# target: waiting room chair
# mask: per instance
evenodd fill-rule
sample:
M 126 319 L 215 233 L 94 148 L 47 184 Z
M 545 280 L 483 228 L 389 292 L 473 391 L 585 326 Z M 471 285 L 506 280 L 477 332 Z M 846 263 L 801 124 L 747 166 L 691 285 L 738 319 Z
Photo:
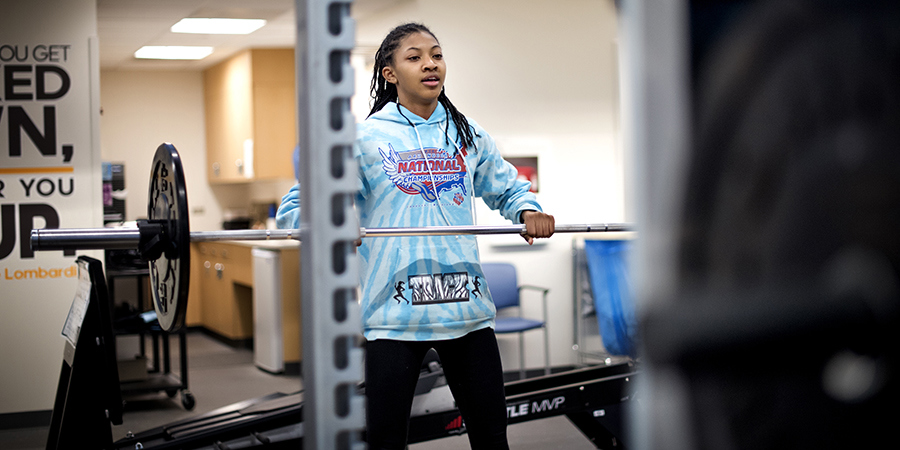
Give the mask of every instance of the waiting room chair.
M 519 309 L 518 316 L 509 317 L 498 314 L 495 325 L 495 334 L 519 333 L 519 343 L 520 379 L 525 379 L 524 344 L 524 332 L 532 329 L 543 328 L 544 337 L 545 375 L 550 373 L 549 352 L 549 341 L 547 325 L 547 294 L 550 289 L 527 285 L 518 285 L 516 267 L 508 263 L 483 263 L 482 267 L 485 279 L 497 310 L 515 307 Z M 542 293 L 543 307 L 543 320 L 537 320 L 521 317 L 520 294 L 523 289 L 538 291 Z

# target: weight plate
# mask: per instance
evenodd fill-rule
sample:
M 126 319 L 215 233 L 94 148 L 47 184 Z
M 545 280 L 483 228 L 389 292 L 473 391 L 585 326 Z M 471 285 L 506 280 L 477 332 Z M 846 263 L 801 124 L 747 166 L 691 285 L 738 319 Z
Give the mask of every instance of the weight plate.
M 175 332 L 184 326 L 188 297 L 190 258 L 190 233 L 187 198 L 184 173 L 179 154 L 175 147 L 168 143 L 163 143 L 156 151 L 151 168 L 150 183 L 148 199 L 148 218 L 150 222 L 162 222 L 167 244 L 159 259 L 150 261 L 149 265 L 152 296 L 160 327 L 165 330 Z

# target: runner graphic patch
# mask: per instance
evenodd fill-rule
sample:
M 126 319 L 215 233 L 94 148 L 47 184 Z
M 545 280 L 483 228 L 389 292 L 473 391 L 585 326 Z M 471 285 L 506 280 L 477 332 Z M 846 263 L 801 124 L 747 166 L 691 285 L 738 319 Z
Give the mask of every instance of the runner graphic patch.
M 465 272 L 457 272 L 455 273 L 448 273 L 431 275 L 431 274 L 412 276 L 408 277 L 408 286 L 411 293 L 411 300 L 413 305 L 431 304 L 469 301 L 469 292 L 467 288 L 468 280 L 468 274 Z
M 392 146 L 388 143 L 388 153 L 379 147 L 379 151 L 382 157 L 383 169 L 393 184 L 402 191 L 411 195 L 421 195 L 427 202 L 434 202 L 445 191 L 451 191 L 458 187 L 465 196 L 466 165 L 464 159 L 465 149 L 454 157 L 442 149 L 432 148 L 418 149 L 400 152 L 395 151 Z

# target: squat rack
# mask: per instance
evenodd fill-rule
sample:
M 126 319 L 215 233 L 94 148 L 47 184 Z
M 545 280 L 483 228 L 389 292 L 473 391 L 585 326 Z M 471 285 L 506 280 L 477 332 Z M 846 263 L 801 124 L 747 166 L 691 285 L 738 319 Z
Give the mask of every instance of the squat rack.
M 313 449 L 365 449 L 361 436 L 365 423 L 364 399 L 354 388 L 362 379 L 363 350 L 359 347 L 360 315 L 357 299 L 358 265 L 353 242 L 359 235 L 358 219 L 352 209 L 352 196 L 356 190 L 351 147 L 355 139 L 355 121 L 350 110 L 350 99 L 354 91 L 350 53 L 355 44 L 355 22 L 350 16 L 351 0 L 296 0 L 296 62 L 298 105 L 298 134 L 300 142 L 301 221 L 303 249 L 301 253 L 301 293 L 303 337 L 304 411 L 304 446 Z

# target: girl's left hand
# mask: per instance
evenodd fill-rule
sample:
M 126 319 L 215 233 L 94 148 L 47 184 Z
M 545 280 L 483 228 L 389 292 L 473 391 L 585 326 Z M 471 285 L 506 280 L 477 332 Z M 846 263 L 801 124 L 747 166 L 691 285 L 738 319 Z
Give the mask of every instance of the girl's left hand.
M 555 220 L 553 216 L 541 212 L 529 210 L 523 212 L 521 216 L 523 222 L 526 226 L 526 232 L 523 236 L 527 243 L 532 246 L 534 238 L 547 238 L 553 235 L 555 228 Z

